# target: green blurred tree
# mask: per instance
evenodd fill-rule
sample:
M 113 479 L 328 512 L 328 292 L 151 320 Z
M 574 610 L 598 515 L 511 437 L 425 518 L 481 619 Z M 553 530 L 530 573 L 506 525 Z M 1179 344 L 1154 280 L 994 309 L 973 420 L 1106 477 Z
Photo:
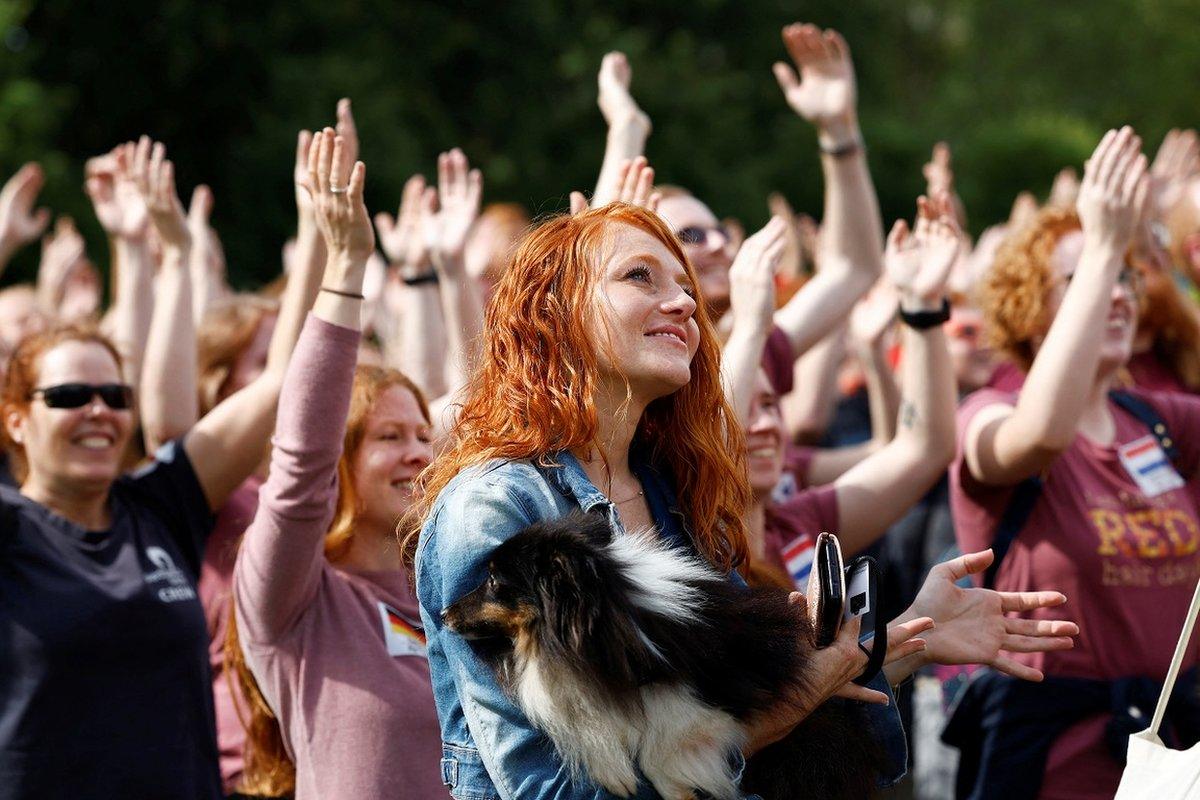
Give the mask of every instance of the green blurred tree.
M 278 274 L 280 246 L 294 225 L 289 173 L 297 129 L 331 123 L 337 97 L 352 96 L 368 169 L 368 202 L 373 211 L 394 208 L 404 179 L 415 170 L 432 176 L 436 152 L 458 144 L 485 173 L 485 199 L 522 201 L 536 214 L 564 209 L 570 189 L 590 189 L 599 165 L 605 131 L 595 103 L 595 72 L 604 51 L 622 48 L 634 64 L 634 93 L 655 123 L 647 151 L 662 181 L 688 185 L 721 215 L 740 216 L 751 229 L 765 221 L 767 192 L 783 190 L 799 209 L 820 210 L 821 184 L 812 131 L 785 106 L 769 69 L 784 54 L 778 29 L 799 17 L 842 30 L 851 44 L 859 74 L 861 114 L 885 218 L 911 214 L 930 146 L 940 138 L 952 143 L 960 188 L 975 230 L 1005 216 L 1015 194 L 1026 187 L 1044 195 L 1060 166 L 1081 163 L 1105 127 L 1130 121 L 1154 144 L 1168 127 L 1200 125 L 1184 81 L 1200 71 L 1200 17 L 1186 0 L 1106 0 L 1102 3 L 959 0 L 808 2 L 801 8 L 774 0 L 698 0 L 678 8 L 615 0 L 515 0 L 504 4 L 347 0 L 343 2 L 88 2 L 0 0 L 0 169 L 7 175 L 27 159 L 42 161 L 48 176 L 44 203 L 79 220 L 95 257 L 103 254 L 103 240 L 81 189 L 84 160 L 144 131 L 166 142 L 185 192 L 201 180 L 214 186 L 214 222 L 226 245 L 233 283 L 252 287 Z M 26 252 L 6 280 L 29 278 L 37 255 Z

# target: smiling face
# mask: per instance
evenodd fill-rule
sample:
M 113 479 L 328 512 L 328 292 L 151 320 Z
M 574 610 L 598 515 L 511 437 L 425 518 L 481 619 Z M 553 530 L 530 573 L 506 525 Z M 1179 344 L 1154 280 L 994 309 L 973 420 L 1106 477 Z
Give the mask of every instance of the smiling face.
M 696 303 L 690 278 L 679 260 L 657 237 L 623 222 L 611 226 L 607 255 L 600 264 L 593 313 L 589 322 L 591 341 L 601 343 L 597 348 L 600 383 L 611 396 L 624 396 L 626 379 L 636 398 L 646 403 L 675 392 L 691 379 L 690 365 L 699 345 L 700 333 L 695 317 Z
M 359 523 L 371 527 L 391 530 L 413 501 L 413 478 L 433 459 L 432 438 L 430 428 L 413 393 L 403 386 L 393 385 L 382 393 L 372 408 L 366 421 L 363 438 L 352 461 L 354 483 L 359 499 Z
M 1110 292 L 1110 303 L 1105 331 L 1100 347 L 1100 367 L 1102 371 L 1114 369 L 1126 363 L 1131 356 L 1136 333 L 1139 303 L 1137 292 L 1125 281 L 1117 281 Z M 1082 231 L 1073 231 L 1061 236 L 1051 255 L 1051 266 L 1057 279 L 1050 291 L 1048 306 L 1051 316 L 1056 315 L 1070 281 L 1082 256 L 1084 239 Z
M 756 500 L 768 496 L 777 484 L 782 473 L 784 456 L 784 427 L 779 400 L 765 372 L 761 368 L 757 375 L 746 431 L 750 485 Z
M 133 411 L 109 408 L 97 395 L 82 407 L 70 409 L 48 407 L 40 393 L 23 408 L 10 409 L 5 421 L 9 434 L 24 450 L 29 472 L 26 481 L 70 491 L 74 487 L 90 491 L 105 490 L 120 473 L 122 456 L 132 433 Z M 70 383 L 105 384 L 122 383 L 122 377 L 113 356 L 99 343 L 83 341 L 65 341 L 46 351 L 38 361 L 35 389 Z
M 730 239 L 719 226 L 719 221 L 706 205 L 694 197 L 687 195 L 673 195 L 662 200 L 658 208 L 658 214 L 676 234 L 691 229 L 698 235 L 703 234 L 700 242 L 683 242 L 683 249 L 694 268 L 700 285 L 701 294 L 708 306 L 711 318 L 717 319 L 730 308 L 730 294 L 729 272 L 735 254 Z

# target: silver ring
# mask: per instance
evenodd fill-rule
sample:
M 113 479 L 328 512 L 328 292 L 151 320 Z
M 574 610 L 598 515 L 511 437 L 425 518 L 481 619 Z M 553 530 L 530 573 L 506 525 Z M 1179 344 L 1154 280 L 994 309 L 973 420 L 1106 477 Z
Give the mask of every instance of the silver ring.
M 329 191 L 334 194 L 340 194 L 348 192 L 348 186 L 340 188 L 335 187 L 331 187 Z

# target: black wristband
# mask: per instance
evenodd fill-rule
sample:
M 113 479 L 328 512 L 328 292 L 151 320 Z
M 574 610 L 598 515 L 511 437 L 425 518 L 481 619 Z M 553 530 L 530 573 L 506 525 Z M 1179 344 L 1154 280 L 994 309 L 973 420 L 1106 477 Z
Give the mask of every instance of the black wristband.
M 916 330 L 924 330 L 940 326 L 950 318 L 950 304 L 948 298 L 943 298 L 941 309 L 932 311 L 907 312 L 901 307 L 899 313 L 900 320 L 907 326 Z
M 361 300 L 365 299 L 363 294 L 349 292 L 322 286 L 320 290 L 326 292 L 348 298 Z
M 834 146 L 829 146 L 819 143 L 819 148 L 822 154 L 829 156 L 836 159 L 843 158 L 854 154 L 866 148 L 861 139 L 855 138 L 845 143 Z
M 439 277 L 437 271 L 430 271 L 428 272 L 414 276 L 402 276 L 401 279 L 406 285 L 412 287 L 427 284 L 439 284 Z

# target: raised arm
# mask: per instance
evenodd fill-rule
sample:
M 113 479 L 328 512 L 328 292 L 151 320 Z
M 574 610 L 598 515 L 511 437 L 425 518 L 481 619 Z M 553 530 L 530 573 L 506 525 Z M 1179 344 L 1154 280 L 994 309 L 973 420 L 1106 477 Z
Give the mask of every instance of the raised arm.
M 268 356 L 268 368 L 276 368 L 280 375 L 289 359 L 298 339 L 308 311 L 313 305 L 321 284 L 323 268 L 326 260 L 326 246 L 316 221 L 313 201 L 305 187 L 308 180 L 312 135 L 307 131 L 301 131 L 298 136 L 294 172 L 294 181 L 297 209 L 297 239 L 294 267 L 289 275 L 280 310 L 280 314 L 271 341 Z M 360 149 L 359 140 L 349 98 L 342 98 L 337 105 L 336 134 L 342 138 L 345 154 L 351 164 L 356 163 Z
M 106 320 L 114 342 L 122 356 L 125 381 L 135 388 L 139 386 L 154 304 L 154 262 L 147 237 L 149 221 L 145 203 L 133 179 L 132 171 L 137 147 L 132 141 L 117 146 L 109 155 L 92 160 L 95 166 L 87 175 L 85 186 L 98 220 L 108 236 L 112 258 L 111 269 L 115 276 L 113 302 Z
M 631 95 L 629 89 L 632 77 L 632 70 L 625 54 L 613 51 L 604 56 L 598 76 L 598 104 L 607 125 L 606 145 L 602 164 L 592 202 L 595 208 L 618 199 L 613 189 L 620 184 L 615 177 L 623 164 L 643 154 L 646 141 L 652 128 L 650 119 L 641 109 Z
M 822 448 L 814 451 L 808 470 L 809 485 L 821 485 L 833 483 L 850 469 L 887 445 L 894 438 L 900 401 L 899 391 L 886 352 L 886 335 L 894 323 L 898 301 L 894 290 L 884 277 L 871 292 L 856 305 L 850 319 L 849 336 L 865 378 L 872 436 L 867 442 L 840 448 Z
M 176 190 L 173 163 L 165 158 L 165 147 L 142 136 L 135 156 L 133 175 L 162 246 L 162 257 L 140 391 L 143 430 L 148 452 L 152 452 L 166 441 L 187 431 L 197 419 L 196 362 L 196 333 L 192 315 L 191 282 L 188 263 L 192 242 L 186 216 Z
M 287 632 L 315 595 L 321 570 L 323 538 L 334 512 L 337 494 L 336 475 L 349 407 L 360 327 L 363 279 L 366 261 L 374 246 L 374 237 L 362 198 L 366 167 L 359 161 L 351 167 L 344 139 L 330 131 L 318 133 L 312 145 L 315 155 L 306 185 L 311 187 L 315 217 L 328 253 L 320 294 L 306 323 L 283 384 L 269 476 L 262 489 L 260 507 L 245 537 L 236 577 L 239 620 L 253 640 L 270 642 Z
M 429 397 L 440 397 L 446 393 L 445 368 L 446 332 L 442 316 L 438 283 L 440 279 L 433 266 L 426 237 L 427 226 L 432 225 L 437 206 L 437 189 L 427 186 L 423 176 L 413 175 L 405 184 L 397 217 L 382 211 L 374 217 L 380 244 L 391 265 L 391 274 L 384 292 L 385 328 L 390 335 L 384 342 L 385 361 L 412 379 Z
M 903 333 L 902 396 L 897 433 L 890 443 L 858 464 L 836 481 L 840 526 L 839 537 L 846 555 L 860 552 L 877 538 L 927 491 L 944 471 L 954 456 L 956 388 L 948 350 L 940 323 L 919 329 L 906 323 Z M 887 272 L 899 295 L 902 313 L 941 312 L 945 300 L 944 289 L 960 245 L 959 230 L 947 195 L 930 202 L 921 197 L 917 224 L 912 234 L 904 221 L 897 222 L 888 238 Z
M 36 240 L 47 228 L 51 213 L 45 208 L 34 210 L 33 206 L 45 180 L 43 171 L 38 163 L 30 162 L 23 165 L 0 189 L 0 273 L 5 268 L 15 253 L 22 247 Z
M 722 352 L 721 369 L 726 396 L 743 427 L 747 427 L 754 385 L 771 325 L 775 296 L 774 275 L 787 243 L 785 222 L 780 217 L 772 217 L 765 227 L 748 239 L 739 250 L 730 271 L 730 305 L 734 325 Z
M 211 188 L 206 185 L 199 185 L 194 188 L 187 215 L 187 220 L 192 239 L 192 246 L 189 262 L 193 319 L 197 327 L 203 320 L 205 315 L 214 303 L 224 292 L 224 281 L 225 269 L 223 252 L 217 235 L 210 222 L 214 199 Z
M 298 328 L 312 302 L 312 296 L 321 281 L 309 274 L 310 270 L 322 271 L 311 259 L 299 259 L 289 279 L 270 347 L 266 369 L 258 378 L 226 399 L 195 425 L 185 440 L 185 447 L 213 509 L 220 507 L 228 496 L 261 462 L 274 425 L 276 409 L 285 369 L 299 334 Z M 315 169 L 316 158 L 330 158 L 336 133 L 332 128 L 327 128 L 315 137 L 308 149 L 310 168 Z M 318 141 L 330 152 L 320 154 Z
M 833 330 L 848 315 L 854 303 L 873 285 L 881 271 L 883 235 L 879 209 L 869 171 L 857 117 L 855 76 L 849 49 L 844 39 L 834 31 L 822 31 L 812 25 L 793 24 L 783 29 L 783 40 L 800 73 L 781 61 L 773 69 L 790 107 L 817 127 L 825 185 L 825 208 L 821 226 L 822 270 L 775 314 L 775 323 L 787 333 L 797 357 Z
M 963 444 L 965 462 L 974 479 L 996 485 L 1012 485 L 1048 466 L 1075 439 L 1078 420 L 1093 389 L 1100 356 L 1100 346 L 1108 320 L 1114 286 L 1147 196 L 1146 157 L 1140 153 L 1141 140 L 1127 127 L 1107 132 L 1086 165 L 1077 205 L 1083 231 L 1083 252 L 1049 330 L 1036 355 L 1015 407 L 1000 403 L 979 412 L 968 427 Z

